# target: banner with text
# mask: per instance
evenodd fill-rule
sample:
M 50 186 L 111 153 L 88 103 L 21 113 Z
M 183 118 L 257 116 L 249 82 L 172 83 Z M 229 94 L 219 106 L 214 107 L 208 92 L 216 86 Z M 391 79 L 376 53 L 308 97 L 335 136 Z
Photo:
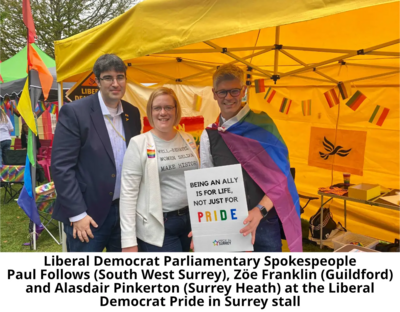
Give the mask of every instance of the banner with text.
M 248 215 L 246 199 L 241 164 L 196 170 L 185 171 L 186 186 L 188 197 L 190 216 L 193 234 L 193 239 L 195 251 L 206 252 L 249 251 L 253 251 L 253 246 L 251 243 L 251 234 L 245 237 L 240 233 L 240 229 L 244 227 L 243 222 Z

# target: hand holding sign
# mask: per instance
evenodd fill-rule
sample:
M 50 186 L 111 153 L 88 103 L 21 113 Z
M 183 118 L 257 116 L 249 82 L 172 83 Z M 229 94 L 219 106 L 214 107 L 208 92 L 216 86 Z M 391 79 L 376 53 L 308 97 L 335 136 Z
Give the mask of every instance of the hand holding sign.
M 243 236 L 240 232 L 242 225 L 248 214 L 241 165 L 232 165 L 228 166 L 205 169 L 186 171 L 185 175 L 193 234 L 193 240 L 196 251 L 252 251 L 253 247 L 249 236 Z

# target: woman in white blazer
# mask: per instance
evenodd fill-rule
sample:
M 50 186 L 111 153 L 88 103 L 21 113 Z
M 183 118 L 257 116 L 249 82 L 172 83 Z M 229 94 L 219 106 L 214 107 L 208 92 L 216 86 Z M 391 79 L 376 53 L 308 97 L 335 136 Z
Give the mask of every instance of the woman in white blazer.
M 190 134 L 175 130 L 174 126 L 178 125 L 181 117 L 181 108 L 178 100 L 173 90 L 163 87 L 155 90 L 151 95 L 147 104 L 147 116 L 153 129 L 148 132 L 132 138 L 125 154 L 122 171 L 120 206 L 122 252 L 138 251 L 149 252 L 176 252 L 189 251 L 191 238 L 187 238 L 191 230 L 184 175 L 184 171 L 198 169 L 199 165 L 195 141 Z

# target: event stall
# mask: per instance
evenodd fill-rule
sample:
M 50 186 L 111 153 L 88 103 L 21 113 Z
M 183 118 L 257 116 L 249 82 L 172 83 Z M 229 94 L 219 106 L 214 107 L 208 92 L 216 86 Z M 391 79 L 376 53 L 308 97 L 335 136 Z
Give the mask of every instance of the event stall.
M 296 168 L 296 185 L 300 192 L 317 194 L 319 188 L 343 182 L 343 172 L 351 172 L 351 183 L 365 183 L 378 184 L 390 188 L 399 189 L 399 1 L 367 0 L 298 1 L 283 0 L 246 2 L 235 0 L 205 1 L 178 1 L 145 0 L 115 19 L 69 38 L 55 42 L 57 77 L 60 84 L 71 81 L 78 81 L 90 72 L 96 59 L 104 53 L 115 53 L 127 63 L 129 86 L 125 98 L 140 109 L 144 117 L 147 98 L 153 89 L 144 87 L 142 83 L 154 83 L 175 89 L 183 106 L 183 115 L 187 117 L 204 116 L 204 127 L 216 119 L 219 109 L 211 94 L 212 74 L 220 64 L 233 63 L 247 71 L 248 89 L 247 100 L 253 110 L 263 110 L 273 118 L 289 149 L 291 166 Z M 350 231 L 392 241 L 399 236 L 399 211 L 347 203 L 347 225 Z M 343 202 L 335 201 L 330 205 L 336 221 L 343 221 Z M 303 217 L 308 218 L 318 209 L 318 203 L 307 208 Z M 331 151 L 323 146 L 325 138 L 333 146 Z

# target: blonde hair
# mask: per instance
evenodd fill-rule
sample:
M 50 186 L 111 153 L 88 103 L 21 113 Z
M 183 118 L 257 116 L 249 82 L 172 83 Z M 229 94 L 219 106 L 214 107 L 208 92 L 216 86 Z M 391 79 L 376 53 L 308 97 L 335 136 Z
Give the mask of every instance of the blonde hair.
M 152 114 L 152 105 L 156 97 L 160 96 L 161 95 L 170 95 L 174 101 L 176 109 L 175 110 L 175 117 L 174 126 L 176 126 L 179 124 L 181 117 L 181 107 L 177 97 L 175 93 L 172 89 L 164 87 L 160 87 L 160 88 L 155 89 L 150 96 L 148 101 L 147 104 L 146 111 L 149 122 L 152 127 L 154 127 L 154 124 Z
M 215 90 L 216 88 L 220 82 L 227 80 L 232 80 L 237 79 L 241 82 L 240 83 L 242 87 L 244 84 L 244 71 L 240 68 L 232 64 L 227 64 L 220 66 L 213 75 L 213 86 Z

